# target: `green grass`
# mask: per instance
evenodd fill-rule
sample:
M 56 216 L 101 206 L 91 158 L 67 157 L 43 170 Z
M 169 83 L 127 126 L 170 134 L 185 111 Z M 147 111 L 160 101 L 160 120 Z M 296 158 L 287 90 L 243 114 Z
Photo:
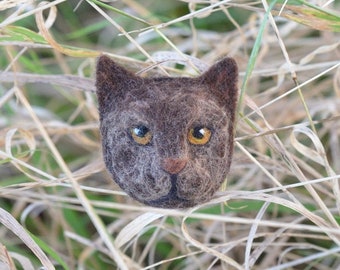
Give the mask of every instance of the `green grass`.
M 339 1 L 323 1 L 323 5 L 308 1 L 187 1 L 121 1 L 105 2 L 89 1 L 54 1 L 20 5 L 20 1 L 0 1 L 0 269 L 37 269 L 42 266 L 51 269 L 314 269 L 337 269 L 340 264 L 340 136 L 339 132 L 340 106 L 340 28 Z M 187 210 L 170 210 L 149 208 L 129 199 L 114 183 L 106 172 L 102 161 L 98 128 L 97 102 L 93 90 L 96 57 L 104 51 L 129 70 L 136 72 L 147 70 L 147 74 L 196 76 L 200 69 L 227 55 L 236 58 L 240 72 L 240 93 L 234 161 L 224 189 L 210 203 Z M 171 60 L 160 68 L 157 62 Z M 189 57 L 194 66 L 184 64 Z

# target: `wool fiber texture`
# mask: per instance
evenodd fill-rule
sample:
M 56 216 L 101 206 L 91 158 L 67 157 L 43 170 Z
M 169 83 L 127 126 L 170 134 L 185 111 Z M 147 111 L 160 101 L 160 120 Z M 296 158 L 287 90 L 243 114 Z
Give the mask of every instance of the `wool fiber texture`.
M 104 160 L 107 168 L 118 185 L 129 195 L 138 201 L 150 206 L 166 208 L 182 208 L 191 207 L 209 200 L 220 187 L 229 172 L 233 152 L 234 126 L 236 102 L 238 96 L 237 85 L 238 72 L 236 62 L 231 58 L 225 58 L 218 62 L 200 76 L 195 78 L 179 77 L 168 77 L 144 78 L 137 76 L 118 65 L 108 57 L 103 55 L 97 61 L 96 84 L 100 118 L 100 127 Z

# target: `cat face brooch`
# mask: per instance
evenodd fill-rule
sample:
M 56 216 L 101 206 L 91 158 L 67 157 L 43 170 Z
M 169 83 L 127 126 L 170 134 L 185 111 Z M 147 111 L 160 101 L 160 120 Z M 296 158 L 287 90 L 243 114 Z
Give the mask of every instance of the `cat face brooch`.
M 223 183 L 230 168 L 233 153 L 234 125 L 236 102 L 238 95 L 237 84 L 238 72 L 236 62 L 231 58 L 225 58 L 215 64 L 203 74 L 195 78 L 179 77 L 167 77 L 145 78 L 137 76 L 118 65 L 107 56 L 102 56 L 98 59 L 96 74 L 96 85 L 99 108 L 101 138 L 104 161 L 107 169 L 111 174 L 115 182 L 130 196 L 140 202 L 154 207 L 171 208 L 182 208 L 191 207 L 210 200 Z

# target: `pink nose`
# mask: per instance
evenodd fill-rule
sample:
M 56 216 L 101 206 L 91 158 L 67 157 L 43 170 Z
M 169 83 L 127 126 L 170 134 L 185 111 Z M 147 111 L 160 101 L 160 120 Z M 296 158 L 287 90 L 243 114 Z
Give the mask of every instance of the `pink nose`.
M 171 174 L 176 174 L 183 170 L 187 163 L 187 159 L 166 158 L 161 161 L 161 167 L 167 172 Z

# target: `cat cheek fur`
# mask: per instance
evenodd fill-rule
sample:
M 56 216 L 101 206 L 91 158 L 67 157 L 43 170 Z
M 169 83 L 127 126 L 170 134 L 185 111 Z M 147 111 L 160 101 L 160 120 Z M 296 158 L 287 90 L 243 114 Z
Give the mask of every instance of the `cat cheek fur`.
M 176 208 L 190 207 L 208 201 L 220 187 L 229 170 L 233 149 L 234 120 L 235 116 L 237 94 L 237 66 L 234 60 L 230 58 L 226 58 L 212 66 L 207 72 L 196 78 L 172 78 L 164 77 L 144 79 L 134 75 L 118 65 L 106 56 L 101 56 L 98 61 L 96 82 L 100 119 L 100 127 L 104 160 L 107 168 L 118 185 L 132 197 L 141 202 L 155 207 Z M 190 145 L 186 139 L 187 133 L 195 121 L 199 124 L 204 123 L 215 127 L 210 141 L 205 146 Z M 144 146 L 137 145 L 127 134 L 127 130 L 134 124 L 144 123 L 146 119 L 153 127 L 153 134 L 152 143 Z M 168 172 L 163 168 L 165 157 L 170 162 L 178 163 L 178 159 L 185 158 L 186 162 L 175 175 Z M 168 164 L 166 168 L 173 168 L 174 164 Z
M 153 147 L 147 146 L 141 146 L 136 143 L 127 135 L 125 121 L 121 122 L 122 116 L 122 112 L 114 112 L 102 122 L 101 129 L 103 139 L 103 150 L 105 163 L 107 167 L 117 184 L 131 196 L 139 201 L 147 203 L 149 201 L 156 200 L 161 196 L 165 196 L 171 188 L 170 177 L 160 170 L 155 169 L 160 167 L 158 154 Z M 115 126 L 111 125 L 112 121 L 117 124 Z

